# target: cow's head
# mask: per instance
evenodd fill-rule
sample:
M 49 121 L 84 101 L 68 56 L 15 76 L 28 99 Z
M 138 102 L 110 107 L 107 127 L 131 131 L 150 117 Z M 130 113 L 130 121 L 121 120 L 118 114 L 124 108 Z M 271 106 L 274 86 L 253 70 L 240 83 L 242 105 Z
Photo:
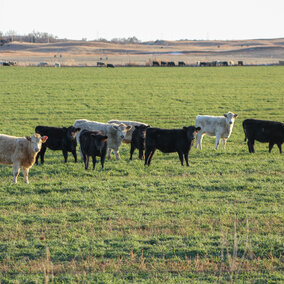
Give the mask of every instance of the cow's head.
M 183 127 L 183 129 L 186 133 L 187 138 L 190 142 L 192 144 L 195 138 L 197 132 L 198 133 L 201 129 L 200 127 L 190 126 L 188 127 Z
M 231 112 L 226 113 L 228 114 L 224 114 L 225 119 L 226 117 L 226 122 L 228 125 L 232 125 L 234 124 L 234 120 L 237 118 L 238 114 L 235 114 Z
M 76 137 L 77 133 L 82 129 L 80 128 L 76 128 L 73 126 L 71 126 L 67 128 L 63 127 L 63 129 L 65 132 L 68 140 L 73 141 L 77 138 Z
M 35 134 L 31 136 L 33 137 L 28 136 L 24 137 L 31 143 L 31 147 L 33 151 L 34 153 L 35 151 L 35 153 L 40 151 L 41 149 L 42 143 L 45 143 L 48 138 L 47 136 L 42 136 L 41 138 L 40 134 L 35 133 Z
M 133 127 L 131 126 L 126 126 L 126 125 L 122 123 L 120 124 L 112 124 L 112 128 L 115 130 L 116 136 L 117 138 L 124 139 L 126 135 L 126 133 Z
M 144 139 L 146 135 L 146 129 L 150 127 L 150 125 L 139 125 L 137 126 L 136 124 L 135 129 L 137 131 L 138 135 L 138 137 Z

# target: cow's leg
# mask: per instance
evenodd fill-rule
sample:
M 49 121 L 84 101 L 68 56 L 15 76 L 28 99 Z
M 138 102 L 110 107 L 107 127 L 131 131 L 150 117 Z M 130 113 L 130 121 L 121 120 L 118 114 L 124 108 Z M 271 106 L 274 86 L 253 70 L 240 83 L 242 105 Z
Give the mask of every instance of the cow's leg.
M 96 156 L 94 156 L 96 155 L 92 156 L 93 164 L 93 171 L 95 169 L 96 161 Z
M 145 160 L 144 164 L 146 167 L 149 157 L 149 156 L 151 152 L 148 148 L 146 148 L 145 153 Z
M 201 131 L 199 131 L 196 135 L 196 141 L 195 148 L 197 148 L 197 144 L 200 150 L 202 149 L 202 140 L 204 135 L 203 135 Z
M 102 155 L 101 158 L 101 164 L 102 168 L 104 168 L 105 156 L 106 155 Z
M 178 152 L 179 157 L 182 167 L 183 165 L 183 153 L 182 152 Z
M 79 145 L 79 154 L 80 152 L 81 161 L 84 161 L 84 157 L 80 147 Z
M 250 139 L 248 139 L 248 145 L 249 151 L 250 153 L 254 153 L 255 152 L 254 149 L 254 140 Z
M 222 144 L 224 150 L 225 148 L 227 139 L 223 138 L 222 140 Z
M 134 154 L 135 146 L 132 144 L 134 143 L 131 143 L 130 154 L 130 160 L 132 160 L 133 152 Z
M 217 134 L 216 137 L 216 150 L 217 150 L 219 145 L 220 139 L 221 138 L 219 134 Z
M 19 174 L 20 168 L 20 167 L 19 163 L 15 163 L 14 165 L 13 163 L 13 183 L 17 184 L 15 183 L 17 183 L 17 178 Z
M 274 143 L 273 142 L 269 142 L 269 152 L 270 154 L 272 149 L 274 145 Z
M 189 166 L 188 157 L 189 153 L 185 153 L 184 156 L 186 163 L 187 166 Z
M 112 149 L 110 147 L 108 150 L 108 159 L 111 159 L 111 155 Z
M 114 150 L 115 156 L 116 156 L 116 160 L 120 160 L 120 156 L 118 148 L 117 150 Z
M 89 156 L 85 155 L 83 157 L 86 171 L 88 169 L 89 161 Z
M 39 151 L 41 162 L 41 164 L 44 164 L 44 157 L 46 150 L 47 146 L 46 148 L 45 144 L 42 144 L 42 147 L 40 153 Z
M 147 163 L 149 167 L 151 162 L 151 161 L 154 154 L 156 150 L 155 148 L 154 150 L 152 150 L 148 158 L 148 162 Z
M 29 172 L 29 169 L 27 168 L 22 168 L 24 176 L 24 179 L 25 183 L 29 184 L 28 176 Z
M 38 165 L 38 160 L 40 155 L 40 151 L 38 154 L 37 152 L 36 161 L 35 159 L 35 164 Z
M 73 156 L 76 164 L 77 162 L 77 156 L 76 149 L 72 151 Z
M 144 158 L 143 148 L 139 148 L 139 159 L 141 160 L 145 159 Z
M 68 154 L 67 150 L 63 149 L 62 151 L 64 158 L 64 162 L 66 163 L 67 162 Z
M 281 155 L 282 152 L 282 143 L 280 142 L 278 143 L 277 144 L 278 147 Z

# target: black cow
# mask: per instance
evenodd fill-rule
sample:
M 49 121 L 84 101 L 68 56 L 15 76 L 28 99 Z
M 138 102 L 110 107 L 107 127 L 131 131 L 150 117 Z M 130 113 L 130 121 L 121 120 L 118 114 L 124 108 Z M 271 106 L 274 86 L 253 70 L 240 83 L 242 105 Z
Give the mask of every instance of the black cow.
M 132 160 L 132 156 L 134 152 L 135 148 L 139 150 L 139 159 L 143 161 L 144 155 L 143 151 L 145 150 L 145 145 L 146 129 L 150 127 L 149 125 L 138 125 L 140 126 L 135 126 L 135 129 L 132 134 L 131 144 L 130 155 L 130 160 Z
M 158 149 L 163 152 L 166 153 L 178 152 L 179 158 L 183 167 L 183 155 L 187 166 L 189 166 L 188 161 L 188 154 L 193 144 L 194 139 L 197 132 L 201 130 L 201 127 L 190 126 L 188 127 L 184 127 L 181 129 L 171 129 L 149 128 L 146 131 L 146 137 L 145 165 L 150 165 L 153 156 L 156 149 Z
M 102 157 L 101 158 L 101 162 L 102 168 L 104 168 L 104 164 L 107 148 L 107 139 L 108 137 L 103 134 L 104 133 L 98 131 L 94 131 L 82 130 L 79 137 L 81 153 L 82 153 L 86 170 L 88 169 L 89 163 L 89 158 L 91 155 L 93 162 L 93 169 L 95 169 L 96 161 L 96 156 Z
M 270 153 L 273 147 L 276 143 L 280 151 L 282 154 L 282 145 L 284 142 L 284 124 L 280 122 L 272 121 L 261 120 L 251 119 L 247 119 L 243 121 L 243 127 L 245 135 L 245 142 L 248 138 L 248 147 L 250 154 L 255 152 L 254 148 L 254 144 L 255 140 L 263 143 L 268 142 L 269 144 L 269 151 Z
M 107 64 L 107 68 L 114 68 L 114 65 L 112 64 Z
M 68 152 L 72 153 L 76 163 L 77 161 L 76 147 L 77 145 L 76 139 L 76 135 L 80 130 L 80 128 L 76 128 L 72 126 L 68 127 L 69 128 L 64 127 L 62 128 L 56 127 L 40 126 L 35 127 L 35 132 L 40 134 L 41 136 L 45 135 L 49 137 L 49 141 L 43 144 L 41 149 L 36 158 L 36 165 L 40 156 L 42 165 L 44 162 L 44 157 L 46 148 L 53 150 L 62 150 L 64 158 L 65 163 L 67 162 Z

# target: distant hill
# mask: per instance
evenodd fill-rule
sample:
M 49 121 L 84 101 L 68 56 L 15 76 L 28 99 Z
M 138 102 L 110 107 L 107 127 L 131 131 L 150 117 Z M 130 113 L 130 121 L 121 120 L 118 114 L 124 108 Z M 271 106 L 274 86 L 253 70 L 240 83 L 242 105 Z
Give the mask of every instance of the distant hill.
M 185 40 L 177 41 L 165 41 L 163 40 L 139 43 L 126 43 L 99 41 L 67 41 L 47 43 L 39 43 L 15 42 L 4 43 L 0 48 L 0 61 L 16 61 L 18 65 L 39 65 L 42 61 L 52 66 L 55 62 L 59 62 L 63 65 L 70 66 L 96 66 L 98 61 L 105 63 L 112 63 L 116 65 L 151 65 L 153 60 L 168 61 L 183 61 L 187 64 L 194 64 L 198 61 L 227 60 L 232 61 L 242 60 L 246 64 L 274 64 L 284 60 L 284 38 L 274 39 L 240 40 L 230 41 L 189 41 Z

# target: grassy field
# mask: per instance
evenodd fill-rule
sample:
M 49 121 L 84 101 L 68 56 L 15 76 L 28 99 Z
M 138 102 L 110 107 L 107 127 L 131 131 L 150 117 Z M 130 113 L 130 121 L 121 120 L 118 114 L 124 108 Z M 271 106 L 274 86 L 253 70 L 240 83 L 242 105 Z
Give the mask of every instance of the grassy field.
M 247 118 L 259 118 L 284 121 L 284 67 L 170 68 L 117 68 L 113 69 L 85 68 L 38 68 L 2 67 L 0 71 L 1 133 L 19 136 L 31 135 L 36 125 L 63 126 L 72 125 L 75 119 L 83 118 L 105 122 L 111 119 L 138 120 L 157 127 L 176 128 L 195 124 L 195 117 L 199 114 L 221 115 L 230 111 L 239 114 L 226 149 L 214 149 L 215 138 L 204 136 L 202 152 L 193 148 L 189 155 L 190 167 L 181 167 L 177 153 L 169 154 L 155 153 L 150 168 L 145 168 L 135 152 L 133 161 L 129 161 L 129 145 L 121 146 L 121 161 L 107 160 L 103 171 L 98 164 L 96 171 L 85 171 L 82 163 L 75 164 L 70 154 L 68 163 L 64 165 L 62 153 L 47 150 L 44 166 L 33 166 L 30 172 L 30 185 L 24 184 L 22 172 L 16 185 L 12 185 L 12 167 L 0 167 L 0 283 L 105 283 L 143 282 L 148 283 L 198 283 L 224 282 L 279 283 L 284 281 L 283 264 L 283 203 L 284 169 L 283 157 L 275 146 L 269 155 L 267 144 L 256 143 L 256 153 L 249 155 L 242 128 L 242 121 Z

